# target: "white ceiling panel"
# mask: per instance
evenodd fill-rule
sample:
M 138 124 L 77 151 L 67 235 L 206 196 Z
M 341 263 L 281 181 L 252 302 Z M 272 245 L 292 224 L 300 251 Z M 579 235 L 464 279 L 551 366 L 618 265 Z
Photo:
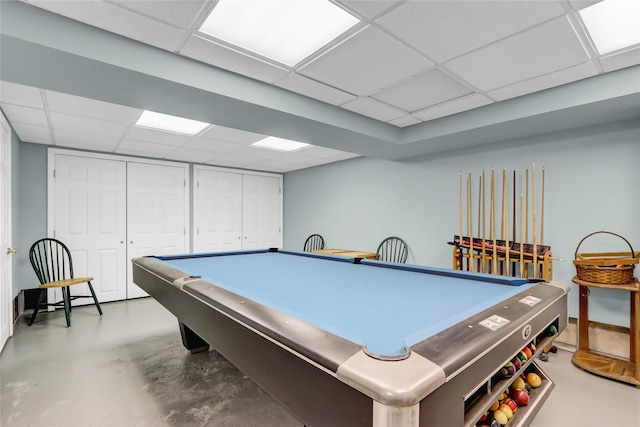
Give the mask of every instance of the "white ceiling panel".
M 200 135 L 203 138 L 215 139 L 248 145 L 265 138 L 267 136 L 254 133 L 230 128 L 221 126 L 214 126 Z
M 124 139 L 115 150 L 116 153 L 133 155 L 148 156 L 158 156 L 162 157 L 176 150 L 176 147 L 168 145 L 154 143 L 129 139 Z
M 277 66 L 255 58 L 250 57 L 243 53 L 221 45 L 198 36 L 191 36 L 180 51 L 181 54 L 199 61 L 262 81 L 272 83 L 286 75 L 288 71 Z
M 39 89 L 31 87 L 13 83 L 2 81 L 0 84 L 0 103 L 6 104 L 5 103 L 43 109 L 41 93 Z
M 186 30 L 191 27 L 205 4 L 205 0 L 179 0 L 175 1 L 157 0 L 112 0 L 112 2 L 122 7 L 147 16 L 154 19 Z
M 351 9 L 358 12 L 369 19 L 374 18 L 381 14 L 381 13 L 402 2 L 402 0 L 340 0 L 338 1 Z
M 437 104 L 472 93 L 474 90 L 443 72 L 437 69 L 435 69 L 408 79 L 372 95 L 372 97 L 379 100 L 407 111 L 413 111 Z
M 85 98 L 70 95 L 52 91 L 45 91 L 49 111 L 62 113 L 97 119 L 119 123 L 128 124 L 136 120 L 143 111 L 132 108 Z
M 344 42 L 301 69 L 300 73 L 311 78 L 350 93 L 358 95 L 365 95 L 433 66 L 431 62 L 374 27 L 369 27 Z
M 566 17 L 562 17 L 529 30 L 446 63 L 446 67 L 462 78 L 470 82 L 482 90 L 489 90 L 510 85 L 520 81 L 526 80 L 586 62 L 590 59 Z
M 407 115 L 407 112 L 392 106 L 368 97 L 361 97 L 343 104 L 341 107 L 354 112 L 383 121 L 390 121 Z
M 187 143 L 183 147 L 190 149 L 195 149 L 212 153 L 230 153 L 238 150 L 245 145 L 235 142 L 221 140 L 207 139 L 200 137 Z
M 334 105 L 339 105 L 357 98 L 353 95 L 297 74 L 290 74 L 285 77 L 277 81 L 275 85 L 294 92 L 322 101 Z
M 101 134 L 84 132 L 74 130 L 62 129 L 53 129 L 53 132 L 56 146 L 70 147 L 75 148 L 82 148 L 92 150 L 111 152 L 114 150 L 120 141 L 120 138 Z
M 411 1 L 403 4 L 380 19 L 377 24 L 403 39 L 437 62 L 442 62 L 498 40 L 560 15 L 564 12 L 558 2 L 552 1 Z
M 494 102 L 482 94 L 472 94 L 467 96 L 466 96 L 412 113 L 412 115 L 422 120 L 427 121 L 447 116 L 487 105 Z
M 166 159 L 198 163 L 205 163 L 216 156 L 215 152 L 193 148 L 185 147 L 180 147 L 169 153 L 165 157 Z
M 595 66 L 592 62 L 586 62 L 576 66 L 557 71 L 507 86 L 491 91 L 486 93 L 494 99 L 500 101 L 531 93 L 541 91 L 553 87 L 590 77 L 597 74 L 597 70 Z
M 85 117 L 81 117 L 73 115 L 55 112 L 50 112 L 50 118 L 53 129 L 59 129 L 76 130 L 82 132 L 93 133 L 120 138 L 125 134 L 128 124 L 112 122 Z
M 164 23 L 147 17 L 123 8 L 115 4 L 97 0 L 28 0 L 29 4 L 49 10 L 102 29 L 167 50 L 174 51 L 179 48 L 185 35 L 185 31 Z
M 401 128 L 410 126 L 421 122 L 422 121 L 410 115 L 408 115 L 403 117 L 396 119 L 388 121 L 388 123 Z
M 626 51 L 614 54 L 601 58 L 600 61 L 603 67 L 605 72 L 613 71 L 631 66 L 640 64 L 640 46 L 627 50 Z
M 2 108 L 10 122 L 28 124 L 39 126 L 48 126 L 47 118 L 43 110 L 41 109 L 10 104 L 2 104 Z
M 158 131 L 151 129 L 135 126 L 131 126 L 126 133 L 125 138 L 127 139 L 150 142 L 160 144 L 174 146 L 180 146 L 188 142 L 193 138 L 190 136 L 182 135 L 173 133 Z
M 13 123 L 13 126 L 18 135 L 21 140 L 26 142 L 41 141 L 49 141 L 46 143 L 52 143 L 50 131 L 48 127 L 38 126 L 33 125 L 29 124 L 17 123 Z

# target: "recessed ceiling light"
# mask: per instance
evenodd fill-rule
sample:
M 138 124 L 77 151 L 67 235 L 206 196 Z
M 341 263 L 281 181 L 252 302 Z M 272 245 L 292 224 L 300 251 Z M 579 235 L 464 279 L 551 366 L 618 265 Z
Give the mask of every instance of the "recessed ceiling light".
M 310 144 L 303 143 L 299 142 L 275 137 L 268 137 L 252 144 L 252 146 L 274 150 L 287 152 L 296 151 L 310 146 Z
M 141 115 L 135 125 L 138 126 L 164 131 L 190 135 L 195 135 L 210 125 L 209 123 L 173 116 L 145 110 Z
M 604 54 L 617 50 L 632 46 L 640 43 L 640 1 L 636 0 L 606 0 L 581 10 L 580 14 L 599 53 Z
M 335 4 L 327 0 L 220 0 L 199 29 L 202 32 L 237 46 L 287 65 L 292 66 L 316 51 L 359 22 L 357 18 Z

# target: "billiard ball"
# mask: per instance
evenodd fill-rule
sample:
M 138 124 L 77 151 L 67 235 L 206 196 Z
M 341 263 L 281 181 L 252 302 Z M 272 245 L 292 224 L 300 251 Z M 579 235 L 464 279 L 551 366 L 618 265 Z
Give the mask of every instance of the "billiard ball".
M 541 378 L 535 373 L 532 372 L 528 374 L 527 375 L 526 379 L 529 384 L 534 388 L 540 387 L 542 382 Z
M 506 377 L 510 377 L 514 375 L 516 371 L 516 368 L 514 364 L 510 362 L 507 362 L 501 370 L 501 374 Z
M 536 348 L 536 347 L 534 343 L 530 343 L 528 347 L 529 347 L 533 354 L 534 352 L 535 354 Z
M 524 352 L 522 351 L 520 351 L 517 356 L 520 359 L 522 363 L 525 363 L 528 359 L 528 358 Z
M 516 368 L 516 370 L 519 370 L 521 368 L 522 364 L 521 360 L 516 356 L 511 361 L 511 362 Z
M 512 397 L 516 404 L 520 406 L 525 406 L 528 404 L 529 400 L 529 394 L 523 389 L 517 389 L 512 392 Z
M 514 391 L 517 390 L 523 390 L 525 387 L 525 382 L 523 378 L 521 377 L 517 377 L 515 381 L 513 382 L 511 386 Z
M 499 421 L 494 418 L 495 419 L 492 419 L 489 427 L 502 427 L 502 425 Z
M 525 354 L 527 358 L 527 360 L 531 358 L 533 354 L 530 348 L 528 347 L 526 347 L 521 351 Z
M 505 425 L 507 424 L 509 420 L 507 416 L 502 410 L 498 409 L 493 412 L 493 415 L 494 419 L 498 421 L 501 425 Z
M 515 413 L 518 407 L 516 402 L 511 398 L 506 398 L 503 402 L 503 404 L 505 404 L 509 406 L 513 413 Z
M 511 419 L 513 416 L 513 412 L 510 406 L 504 403 L 502 403 L 499 408 L 498 410 L 502 412 L 506 415 L 507 419 Z
M 494 411 L 498 409 L 501 401 L 497 400 L 493 402 L 493 403 L 489 409 L 490 411 Z

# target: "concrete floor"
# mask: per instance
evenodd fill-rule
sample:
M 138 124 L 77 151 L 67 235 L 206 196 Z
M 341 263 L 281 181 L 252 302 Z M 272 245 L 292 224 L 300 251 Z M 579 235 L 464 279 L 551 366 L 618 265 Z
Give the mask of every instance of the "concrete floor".
M 20 318 L 14 332 L 0 356 L 1 404 L 0 426 L 189 426 L 286 427 L 303 425 L 214 351 L 191 355 L 182 346 L 175 318 L 151 298 L 137 300 L 103 304 L 104 317 L 98 316 L 94 306 L 74 308 L 71 328 L 66 328 L 63 312 L 41 313 L 32 327 L 26 326 L 26 318 Z M 550 355 L 549 362 L 539 362 L 540 366 L 556 383 L 556 387 L 533 423 L 533 427 L 632 427 L 640 426 L 640 390 L 629 385 L 605 379 L 582 371 L 571 365 L 571 353 L 566 350 Z

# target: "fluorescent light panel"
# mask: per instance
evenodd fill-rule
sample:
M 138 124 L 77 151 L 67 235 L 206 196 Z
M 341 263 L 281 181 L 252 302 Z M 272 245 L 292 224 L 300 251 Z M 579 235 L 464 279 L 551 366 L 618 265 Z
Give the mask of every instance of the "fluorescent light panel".
M 357 18 L 338 6 L 326 0 L 220 0 L 199 29 L 202 32 L 237 46 L 287 65 L 292 66 L 316 51 L 359 22 Z
M 597 49 L 600 54 L 604 54 L 635 45 L 640 43 L 640 0 L 605 0 L 601 2 L 581 10 L 580 14 Z
M 310 146 L 310 144 L 303 143 L 299 142 L 275 137 L 268 137 L 252 144 L 252 146 L 274 150 L 287 152 L 296 151 Z
M 191 135 L 195 135 L 210 125 L 209 123 L 173 116 L 145 110 L 141 115 L 136 123 L 137 126 L 149 128 L 169 132 Z

